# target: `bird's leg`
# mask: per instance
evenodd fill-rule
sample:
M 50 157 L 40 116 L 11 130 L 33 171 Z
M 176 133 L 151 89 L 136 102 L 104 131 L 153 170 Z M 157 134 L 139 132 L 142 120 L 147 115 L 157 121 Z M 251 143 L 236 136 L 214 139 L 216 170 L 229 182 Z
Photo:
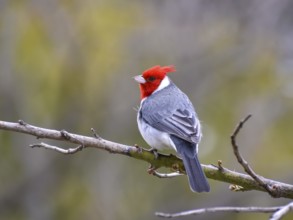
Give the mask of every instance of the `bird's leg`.
M 150 165 L 147 171 L 149 174 L 154 174 L 154 173 L 157 168 L 151 164 Z
M 148 151 L 154 154 L 156 160 L 157 159 L 158 159 L 159 154 L 158 156 L 158 150 L 154 148 L 152 148 Z

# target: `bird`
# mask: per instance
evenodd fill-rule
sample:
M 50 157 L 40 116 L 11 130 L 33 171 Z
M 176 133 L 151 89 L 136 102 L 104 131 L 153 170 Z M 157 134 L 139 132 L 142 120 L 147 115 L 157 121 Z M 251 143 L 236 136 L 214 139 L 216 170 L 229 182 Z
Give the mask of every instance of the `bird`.
M 156 65 L 146 70 L 140 75 L 135 76 L 133 79 L 139 83 L 140 93 L 141 100 L 137 115 L 138 128 L 143 138 L 150 147 L 154 150 L 174 149 L 182 159 L 188 178 L 190 187 L 193 192 L 209 192 L 210 188 L 209 184 L 203 171 L 200 163 L 198 159 L 198 146 L 202 136 L 201 125 L 197 115 L 193 106 L 187 95 L 178 88 L 167 75 L 168 73 L 177 71 L 176 70 L 174 65 L 164 66 Z

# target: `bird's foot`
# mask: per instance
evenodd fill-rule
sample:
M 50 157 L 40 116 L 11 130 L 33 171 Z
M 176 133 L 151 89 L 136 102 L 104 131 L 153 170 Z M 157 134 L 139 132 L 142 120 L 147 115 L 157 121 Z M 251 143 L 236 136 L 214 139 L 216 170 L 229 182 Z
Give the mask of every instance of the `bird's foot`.
M 154 174 L 156 169 L 158 168 L 154 167 L 151 163 L 147 171 L 149 174 Z
M 158 156 L 158 150 L 154 148 L 152 148 L 148 151 L 154 154 L 155 159 L 158 159 L 159 154 Z

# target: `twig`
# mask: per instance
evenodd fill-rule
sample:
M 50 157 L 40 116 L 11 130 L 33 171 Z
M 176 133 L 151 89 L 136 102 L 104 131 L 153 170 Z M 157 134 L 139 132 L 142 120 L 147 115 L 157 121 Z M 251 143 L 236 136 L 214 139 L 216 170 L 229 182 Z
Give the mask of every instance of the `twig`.
M 271 188 L 270 184 L 264 182 L 264 178 L 255 173 L 248 163 L 242 156 L 239 151 L 239 148 L 236 142 L 236 138 L 239 132 L 243 126 L 248 120 L 252 115 L 247 115 L 243 120 L 239 122 L 231 136 L 231 142 L 233 149 L 233 151 L 238 161 L 242 166 L 247 174 L 248 174 L 262 187 L 268 192 L 271 196 L 276 198 L 279 197 L 278 189 L 278 185 L 272 185 L 272 187 Z
M 83 145 L 79 145 L 79 146 L 75 148 L 71 148 L 65 149 L 55 146 L 47 144 L 42 142 L 43 143 L 39 143 L 30 145 L 30 147 L 34 148 L 37 147 L 43 148 L 51 150 L 56 151 L 63 154 L 73 154 L 77 153 L 77 152 L 82 150 L 84 147 Z
M 169 173 L 160 173 L 156 171 L 153 171 L 152 174 L 153 175 L 159 178 L 171 178 L 181 176 L 185 174 L 177 172 Z
M 219 171 L 223 172 L 224 170 L 223 166 L 223 162 L 220 160 L 218 160 L 218 167 Z
M 191 210 L 175 213 L 168 213 L 156 212 L 155 215 L 160 217 L 169 218 L 180 217 L 192 215 L 197 215 L 210 213 L 219 212 L 247 212 L 254 213 L 252 212 L 263 213 L 270 213 L 275 212 L 282 208 L 283 207 L 276 206 L 278 207 L 220 207 L 206 208 Z
M 279 220 L 287 214 L 288 212 L 293 210 L 293 202 L 290 203 L 282 207 L 271 216 L 270 220 Z
M 91 128 L 91 130 L 95 138 L 100 139 L 102 138 L 99 136 L 94 128 Z

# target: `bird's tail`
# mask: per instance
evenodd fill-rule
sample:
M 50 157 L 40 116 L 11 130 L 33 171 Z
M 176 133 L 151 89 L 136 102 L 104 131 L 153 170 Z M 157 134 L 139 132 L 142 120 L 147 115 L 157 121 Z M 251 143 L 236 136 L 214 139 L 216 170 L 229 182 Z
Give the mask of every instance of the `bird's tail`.
M 195 143 L 191 143 L 184 140 L 173 135 L 171 135 L 171 138 L 176 147 L 178 153 L 181 155 L 186 172 L 187 176 L 188 176 L 189 182 L 190 187 L 193 192 L 209 192 L 210 188 L 209 184 L 201 167 L 201 165 L 198 159 L 197 154 L 197 149 L 198 145 Z
M 184 151 L 181 154 L 188 178 L 190 187 L 192 191 L 197 192 L 208 192 L 210 191 L 210 187 L 208 182 L 202 169 L 198 159 L 197 154 L 194 154 L 191 158 L 189 154 L 188 156 Z

